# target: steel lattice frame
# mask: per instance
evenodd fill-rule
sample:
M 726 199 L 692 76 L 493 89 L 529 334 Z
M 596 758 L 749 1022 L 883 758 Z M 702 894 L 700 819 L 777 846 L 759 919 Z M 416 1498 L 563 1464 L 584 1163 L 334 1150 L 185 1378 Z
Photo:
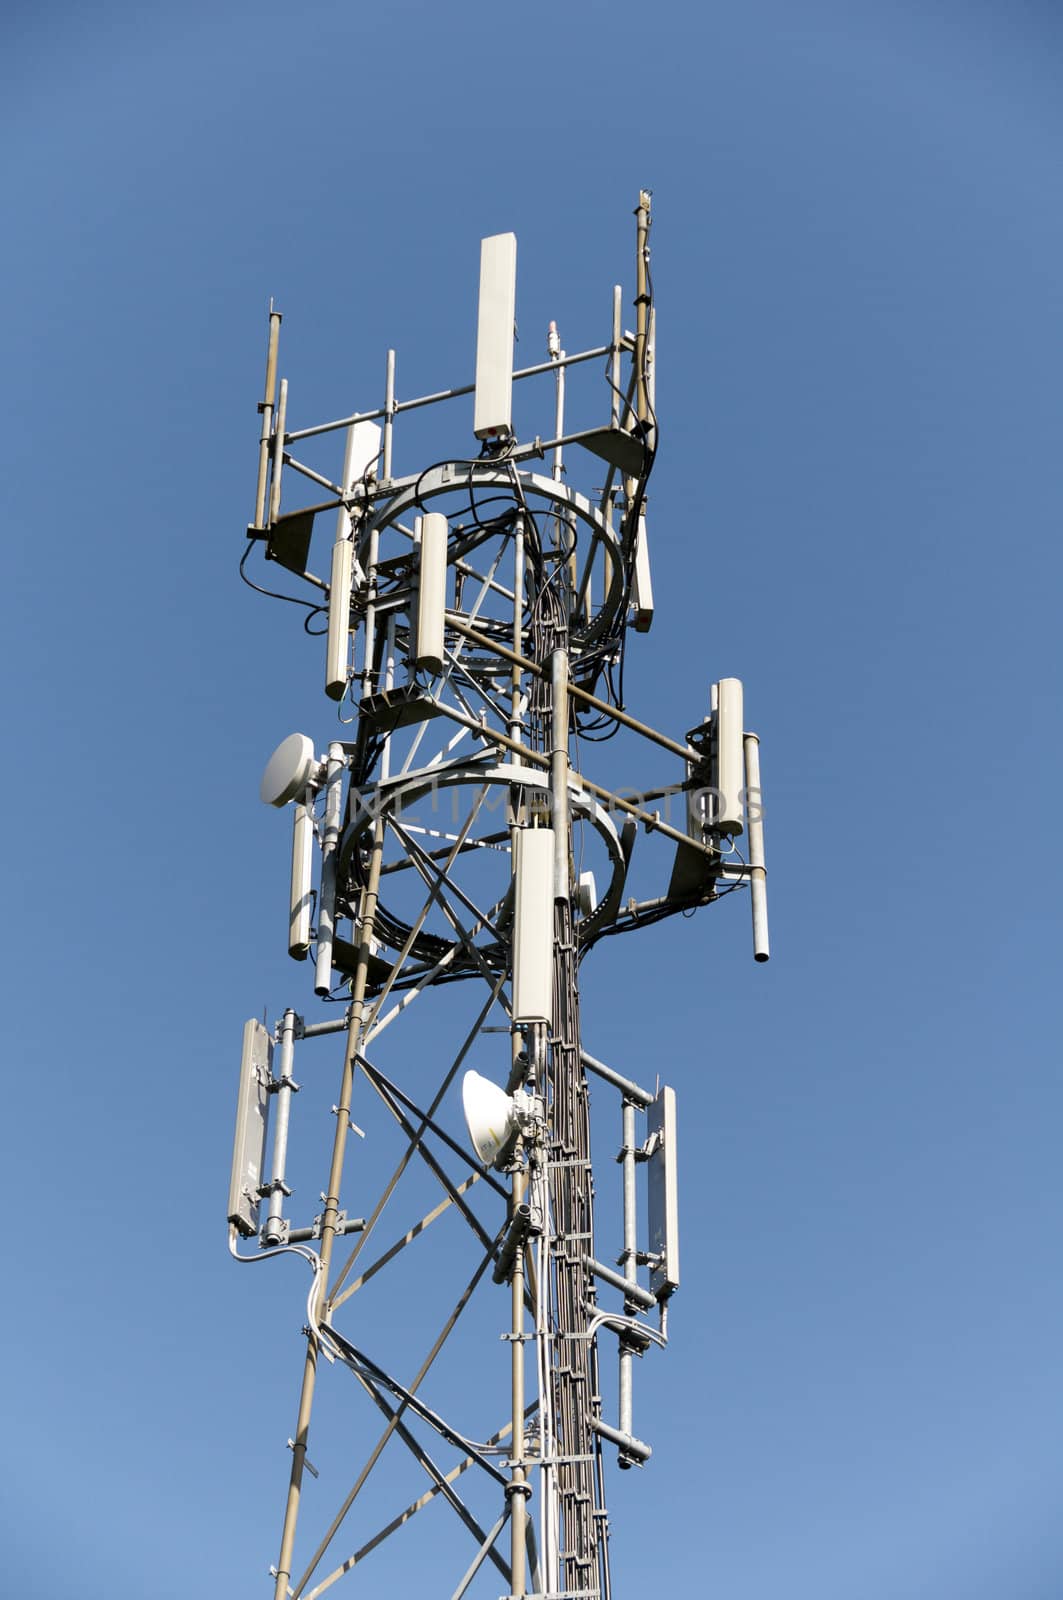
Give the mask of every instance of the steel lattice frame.
M 315 1600 L 433 1500 L 446 1500 L 470 1534 L 469 1565 L 448 1590 L 458 1599 L 491 1571 L 511 1595 L 608 1600 L 610 1592 L 603 1441 L 615 1442 L 626 1467 L 649 1453 L 630 1432 L 631 1357 L 663 1339 L 669 1282 L 655 1294 L 639 1282 L 634 1216 L 635 1112 L 653 1097 L 599 1064 L 623 1099 L 624 1245 L 618 1275 L 596 1263 L 588 1085 L 580 1025 L 579 961 L 602 935 L 709 902 L 746 881 L 763 891 L 763 856 L 751 829 L 749 862 L 709 827 L 688 826 L 687 792 L 713 775 L 694 736 L 681 744 L 636 723 L 610 697 L 611 669 L 639 612 L 636 568 L 656 439 L 648 195 L 638 205 L 636 334 L 622 332 L 616 293 L 611 343 L 569 359 L 553 339 L 546 369 L 556 377 L 555 437 L 526 446 L 510 437 L 404 477 L 392 474 L 393 428 L 404 409 L 453 399 L 462 389 L 403 405 L 395 400 L 393 355 L 381 410 L 294 432 L 286 428 L 286 384 L 275 394 L 278 315 L 272 312 L 256 513 L 245 558 L 256 547 L 336 601 L 334 591 L 304 571 L 315 515 L 334 510 L 352 575 L 344 635 L 353 641 L 344 738 L 332 741 L 294 798 L 297 854 L 312 832 L 320 853 L 315 972 L 342 1006 L 317 1022 L 288 1011 L 274 1034 L 275 1062 L 263 1087 L 278 1110 L 272 1169 L 252 1197 L 271 1203 L 258 1243 L 307 1255 L 313 1269 L 305 1364 L 274 1594 Z M 378 1344 L 348 1321 L 354 1297 L 434 1229 L 445 1213 L 460 1216 L 468 1228 L 467 1271 L 413 1378 L 399 1379 Z M 478 1440 L 428 1402 L 438 1357 L 482 1286 L 492 1280 L 509 1284 L 510 1393 L 493 1434 Z M 381 1431 L 305 1557 L 295 1562 L 295 1537 L 306 1472 L 313 1400 L 321 1360 L 347 1368 L 382 1418 Z M 311 1229 L 295 1230 L 281 1217 L 294 1044 L 332 1035 L 345 1041 L 322 1211 Z M 519 832 L 549 825 L 555 843 L 551 1021 L 513 1022 L 514 854 Z M 623 723 L 686 763 L 677 825 L 642 802 L 615 795 L 569 765 L 573 734 L 589 723 Z M 510 1036 L 495 1076 L 532 1107 L 497 1171 L 482 1165 L 452 1115 L 459 1074 L 486 1032 Z M 349 1217 L 340 1204 L 356 1079 L 365 1083 L 398 1136 L 397 1158 L 364 1218 Z M 430 510 L 447 517 L 448 603 L 439 671 L 415 663 L 419 522 Z M 441 1054 L 430 1087 L 403 1075 L 402 1027 L 413 1006 L 455 984 L 470 1001 L 457 1050 Z M 422 1492 L 359 1544 L 348 1517 L 390 1440 L 401 1440 L 427 1479 Z M 299 441 L 380 420 L 380 450 L 339 485 L 295 456 Z M 609 426 L 565 439 L 564 375 L 590 357 L 602 360 L 609 384 Z M 673 842 L 677 857 L 668 895 L 648 904 L 623 903 L 629 864 L 639 825 Z M 384 1210 L 422 1166 L 439 1188 L 438 1201 L 380 1248 Z M 613 461 L 595 499 L 566 484 L 561 450 L 574 441 Z M 598 1336 L 605 1330 L 620 1343 L 620 1427 L 602 1417 Z M 331 492 L 327 501 L 282 511 L 282 490 L 294 474 Z M 578 831 L 603 889 L 596 901 L 578 891 L 573 840 Z M 622 1290 L 622 1310 L 599 1310 L 597 1280 Z M 231 1217 L 230 1244 L 252 1231 L 247 1209 Z M 643 1319 L 660 1302 L 660 1329 Z

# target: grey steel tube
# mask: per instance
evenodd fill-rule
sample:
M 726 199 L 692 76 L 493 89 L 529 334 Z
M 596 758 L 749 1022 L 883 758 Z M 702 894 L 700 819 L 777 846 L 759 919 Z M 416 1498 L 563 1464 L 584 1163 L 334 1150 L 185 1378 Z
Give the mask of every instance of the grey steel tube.
M 526 1476 L 524 1426 L 525 1386 L 524 1361 L 524 1306 L 525 1284 L 523 1230 L 517 1237 L 511 1285 L 511 1303 L 512 1325 L 511 1358 L 512 1421 L 511 1478 L 506 1490 L 510 1512 L 511 1538 L 511 1594 L 517 1600 L 526 1594 L 526 1559 L 528 1502 L 531 1492 Z M 526 1173 L 521 1170 L 514 1173 L 512 1197 L 514 1224 L 525 1207 Z
M 331 1262 L 334 1239 L 338 1231 L 339 1195 L 349 1126 L 355 1062 L 363 1019 L 371 939 L 375 922 L 384 836 L 384 821 L 379 818 L 375 824 L 367 885 L 361 897 L 359 922 L 361 929 L 351 1002 L 331 1163 L 321 1229 L 319 1293 L 324 1294 Z M 292 1558 L 316 1377 L 318 1342 L 312 1336 L 308 1341 L 293 1449 L 293 1457 L 275 1583 L 274 1600 L 288 1600 Z
M 306 1038 L 316 1037 L 345 1031 L 348 1024 L 346 1017 L 338 1017 L 317 1023 L 304 1024 L 302 1030 L 301 1037 Z
M 611 404 L 610 419 L 612 427 L 618 427 L 620 418 L 621 380 L 622 288 L 619 284 L 613 288 L 611 370 Z
M 624 1235 L 623 1270 L 626 1283 L 637 1285 L 637 1224 L 635 1103 L 625 1096 L 622 1107 L 623 1229 Z M 633 1350 L 622 1333 L 619 1340 L 619 1425 L 622 1432 L 630 1436 L 632 1429 L 632 1374 Z
M 511 1222 L 503 1241 L 496 1264 L 493 1270 L 493 1281 L 498 1284 L 505 1282 L 509 1277 L 515 1261 L 517 1249 L 522 1245 L 530 1227 L 530 1207 L 525 1203 L 514 1206 Z
M 334 431 L 360 421 L 376 420 L 386 416 L 386 408 L 357 413 L 295 432 L 289 438 L 290 443 Z M 474 392 L 476 384 L 467 384 L 395 404 L 394 411 L 398 413 L 420 408 L 443 400 L 465 396 Z M 611 353 L 611 346 L 605 345 L 570 355 L 566 353 L 560 360 L 565 367 L 604 357 Z M 544 363 L 538 363 L 513 372 L 513 382 L 550 371 L 558 364 L 552 359 Z
M 694 752 L 575 684 L 569 682 L 569 695 L 591 708 L 608 714 L 622 725 L 640 734 L 685 761 L 691 758 Z M 460 615 L 448 611 L 447 622 L 480 647 L 493 652 L 510 661 L 522 671 L 539 676 L 544 676 L 544 669 L 509 650 L 494 639 L 480 633 L 469 625 Z
M 770 958 L 763 825 L 763 809 L 759 757 L 759 737 L 753 733 L 746 733 L 744 737 L 750 889 L 754 956 L 758 962 L 765 962 Z
M 331 989 L 333 941 L 335 916 L 336 854 L 340 832 L 342 796 L 342 778 L 345 762 L 343 747 L 338 743 L 330 743 L 328 750 L 320 893 L 318 911 L 318 932 L 315 980 L 315 992 L 320 996 L 327 995 Z
M 283 1202 L 286 1191 L 285 1186 L 286 1155 L 293 1079 L 292 1075 L 296 1013 L 289 1007 L 284 1014 L 280 1028 L 276 1085 L 276 1112 L 268 1211 L 264 1232 L 264 1244 L 273 1247 L 283 1242 Z
M 646 191 L 640 191 L 639 202 L 636 212 L 637 224 L 637 253 L 636 336 L 634 358 L 637 382 L 637 415 L 640 422 L 645 423 L 649 416 L 648 395 L 646 385 L 646 344 L 648 319 L 647 310 L 649 302 L 648 289 L 648 237 L 650 222 L 650 194 Z
M 648 812 L 618 795 L 596 784 L 581 773 L 579 780 L 580 786 L 591 794 L 642 823 L 649 832 L 657 832 L 690 850 L 706 856 L 718 863 L 719 855 L 714 847 L 701 844 L 662 821 L 659 816 Z M 444 703 L 438 703 L 438 714 L 468 729 L 482 739 L 511 750 L 529 764 L 544 767 L 550 767 L 549 757 L 487 727 L 476 719 Z
M 307 1227 L 298 1229 L 290 1229 L 288 1235 L 288 1243 L 301 1243 L 310 1242 L 320 1236 L 320 1227 Z M 366 1223 L 365 1217 L 347 1219 L 335 1229 L 337 1235 L 347 1235 L 364 1231 Z
M 617 1428 L 611 1426 L 599 1418 L 591 1418 L 590 1425 L 593 1431 L 618 1446 L 621 1452 L 621 1466 L 630 1466 L 633 1461 L 644 1462 L 650 1459 L 652 1452 L 652 1447 Z M 632 1459 L 624 1461 L 625 1456 Z
M 588 1255 L 583 1258 L 585 1267 L 596 1277 L 613 1287 L 624 1292 L 627 1298 L 647 1310 L 656 1310 L 659 1304 L 655 1296 L 640 1285 L 631 1282 L 620 1273 Z
M 581 1049 L 581 1060 L 584 1066 L 606 1081 L 610 1083 L 637 1104 L 646 1107 L 653 1103 L 655 1096 L 586 1052 Z

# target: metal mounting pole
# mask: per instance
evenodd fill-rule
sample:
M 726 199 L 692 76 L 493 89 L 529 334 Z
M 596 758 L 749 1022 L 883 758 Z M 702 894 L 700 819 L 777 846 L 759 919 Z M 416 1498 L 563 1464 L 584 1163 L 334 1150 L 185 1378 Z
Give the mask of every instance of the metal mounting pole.
M 636 212 L 637 224 L 637 251 L 636 272 L 637 276 L 635 361 L 637 405 L 637 416 L 640 423 L 645 423 L 649 416 L 649 400 L 646 382 L 646 349 L 649 301 L 648 282 L 648 240 L 651 198 L 648 192 L 642 190 Z
M 374 828 L 367 885 L 361 898 L 357 963 L 352 986 L 352 995 L 329 1175 L 321 1226 L 320 1264 L 313 1314 L 316 1321 L 321 1311 L 321 1299 L 326 1290 L 334 1241 L 339 1232 L 339 1203 L 346 1146 L 349 1129 L 355 1063 L 360 1044 L 370 952 L 377 905 L 384 838 L 384 821 L 378 818 Z M 276 1576 L 274 1600 L 286 1600 L 292 1569 L 292 1558 L 316 1378 L 318 1339 L 315 1329 L 310 1327 L 293 1447 L 293 1457 Z
M 623 1181 L 623 1272 L 626 1282 L 637 1285 L 637 1207 L 636 1184 L 636 1108 L 633 1100 L 626 1095 L 622 1102 L 622 1145 L 621 1154 Z M 622 1333 L 619 1340 L 619 1429 L 628 1436 L 633 1434 L 632 1370 L 633 1350 L 630 1342 Z M 630 1465 L 621 1450 L 620 1465 Z
M 622 286 L 616 285 L 613 290 L 611 359 L 610 368 L 610 420 L 613 427 L 619 426 L 622 394 L 621 383 L 622 317 Z
M 291 1098 L 295 1087 L 292 1076 L 296 1015 L 293 1009 L 287 1008 L 281 1021 L 278 1054 L 278 1069 L 275 1084 L 277 1105 L 268 1211 L 263 1237 L 266 1246 L 272 1247 L 284 1242 L 284 1227 L 282 1218 L 283 1200 L 286 1192 L 285 1177 Z
M 532 1492 L 527 1481 L 524 1430 L 525 1393 L 524 1320 L 525 1274 L 524 1262 L 525 1248 L 522 1236 L 518 1235 L 513 1260 L 511 1284 L 511 1378 L 512 1424 L 511 1479 L 506 1491 L 509 1500 L 511 1533 L 511 1592 L 514 1597 L 523 1597 L 526 1592 L 526 1559 L 529 1497 Z M 514 1172 L 512 1187 L 512 1216 L 515 1223 L 525 1199 L 527 1174 L 523 1170 Z

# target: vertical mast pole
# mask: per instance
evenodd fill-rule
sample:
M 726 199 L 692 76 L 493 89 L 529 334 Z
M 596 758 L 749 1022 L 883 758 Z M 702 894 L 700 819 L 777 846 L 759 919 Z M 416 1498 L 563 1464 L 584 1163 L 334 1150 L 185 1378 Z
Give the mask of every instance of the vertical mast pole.
M 313 1319 L 320 1317 L 339 1221 L 339 1202 L 352 1099 L 354 1067 L 362 1031 L 371 942 L 375 922 L 385 828 L 382 817 L 377 819 L 374 829 L 367 884 L 361 896 L 357 961 L 354 977 L 331 1162 L 321 1227 L 320 1265 L 313 1305 Z M 292 1571 L 292 1558 L 316 1379 L 318 1340 L 313 1328 L 309 1332 L 293 1451 L 293 1457 L 275 1580 L 274 1600 L 287 1600 Z
M 649 418 L 649 399 L 646 382 L 646 348 L 648 324 L 648 240 L 651 198 L 649 192 L 642 190 L 637 209 L 636 314 L 635 364 L 637 393 L 636 403 L 638 420 L 644 424 Z
M 622 1105 L 623 1235 L 623 1275 L 628 1282 L 637 1282 L 636 1111 L 635 1102 L 625 1095 Z M 633 1349 L 631 1343 L 621 1335 L 619 1342 L 619 1427 L 622 1433 L 631 1435 L 633 1431 L 632 1378 Z M 621 1465 L 630 1465 L 621 1454 Z
M 276 1085 L 277 1117 L 274 1138 L 272 1170 L 269 1193 L 268 1213 L 264 1231 L 264 1243 L 271 1247 L 281 1244 L 285 1237 L 282 1218 L 283 1200 L 286 1193 L 285 1178 L 289 1121 L 293 1083 L 292 1074 L 296 1017 L 294 1010 L 289 1007 L 284 1014 L 280 1031 Z
M 511 1595 L 519 1600 L 526 1594 L 527 1511 L 531 1490 L 527 1480 L 524 1433 L 525 1385 L 524 1329 L 525 1246 L 521 1239 L 516 1246 L 511 1283 L 511 1376 L 512 1422 L 511 1477 L 507 1492 L 509 1500 L 511 1533 Z M 514 1171 L 512 1183 L 512 1219 L 515 1226 L 526 1191 L 526 1172 Z
M 611 392 L 610 420 L 613 427 L 620 426 L 621 382 L 622 314 L 622 285 L 615 285 L 613 291 L 611 358 L 610 386 Z

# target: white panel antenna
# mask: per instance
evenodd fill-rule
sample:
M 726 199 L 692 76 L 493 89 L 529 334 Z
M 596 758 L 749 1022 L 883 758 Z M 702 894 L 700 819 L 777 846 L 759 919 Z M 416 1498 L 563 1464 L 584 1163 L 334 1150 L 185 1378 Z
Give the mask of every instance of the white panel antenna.
M 414 665 L 437 676 L 442 671 L 444 660 L 444 632 L 447 574 L 447 553 L 449 526 L 446 516 L 432 512 L 418 519 L 420 532 Z
M 667 1298 L 679 1285 L 678 1226 L 678 1192 L 676 1158 L 676 1099 L 674 1090 L 666 1086 L 660 1089 L 652 1104 L 647 1108 L 648 1144 L 650 1150 L 647 1187 L 649 1248 L 651 1259 L 651 1289 L 659 1300 Z
M 314 832 L 312 812 L 306 804 L 299 802 L 294 806 L 289 921 L 289 955 L 295 960 L 306 960 L 310 947 L 311 923 L 312 875 Z
M 474 415 L 474 434 L 480 440 L 509 436 L 512 431 L 512 395 L 516 270 L 516 236 L 511 232 L 482 239 L 481 250 Z
M 717 685 L 715 787 L 718 791 L 715 827 L 721 834 L 736 835 L 744 833 L 744 810 L 742 799 L 745 787 L 745 766 L 743 746 L 743 686 L 738 678 L 722 678 Z
M 654 605 L 645 512 L 640 511 L 634 554 L 634 567 L 631 592 L 634 611 L 633 625 L 637 632 L 648 632 L 653 621 Z
M 550 1022 L 552 1015 L 553 955 L 553 870 L 554 830 L 546 828 L 523 828 L 515 834 L 515 897 L 513 955 L 513 1023 Z
M 763 807 L 759 755 L 759 738 L 754 732 L 745 736 L 744 743 L 748 821 L 748 847 L 754 955 L 757 962 L 766 962 L 770 957 L 763 822 Z
M 334 700 L 341 700 L 346 692 L 349 672 L 350 610 L 355 564 L 351 516 L 346 506 L 341 506 L 338 513 L 330 576 L 325 692 Z M 351 425 L 347 430 L 344 464 L 341 483 L 345 493 L 349 495 L 356 484 L 369 475 L 380 453 L 381 429 L 375 422 L 363 421 Z
M 333 546 L 330 577 L 325 691 L 332 700 L 342 700 L 347 688 L 349 672 L 350 638 L 350 608 L 352 595 L 354 547 L 350 538 L 339 538 Z

